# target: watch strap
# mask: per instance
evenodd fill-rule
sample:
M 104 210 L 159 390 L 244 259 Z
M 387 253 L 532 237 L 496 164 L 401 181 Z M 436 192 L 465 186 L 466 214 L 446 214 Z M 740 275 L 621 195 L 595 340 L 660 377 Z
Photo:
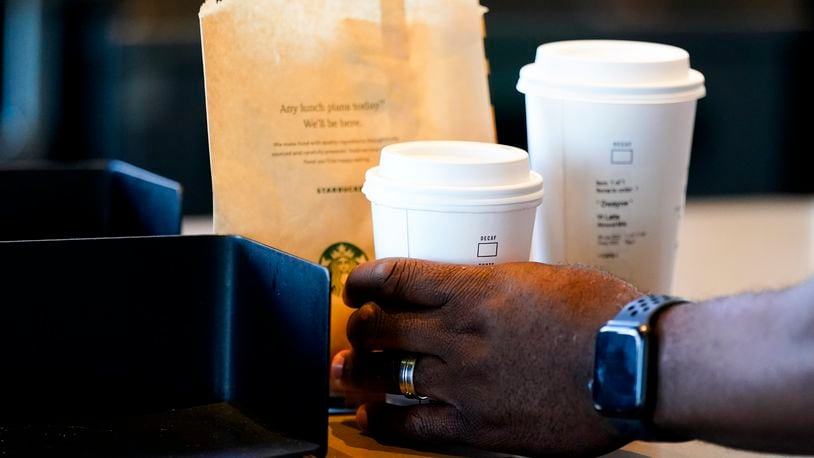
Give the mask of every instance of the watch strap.
M 645 295 L 627 304 L 609 324 L 632 326 L 650 325 L 652 321 L 659 312 L 670 306 L 690 302 L 682 298 L 665 295 Z

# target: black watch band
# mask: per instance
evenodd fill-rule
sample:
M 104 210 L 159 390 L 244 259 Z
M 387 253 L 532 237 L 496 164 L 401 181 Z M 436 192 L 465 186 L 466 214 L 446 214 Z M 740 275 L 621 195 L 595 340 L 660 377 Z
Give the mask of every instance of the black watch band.
M 647 326 L 654 324 L 657 314 L 670 306 L 675 305 L 688 303 L 689 301 L 679 297 L 664 295 L 646 295 L 627 304 L 609 323 L 625 324 L 637 327 L 644 325 Z
M 680 298 L 663 295 L 646 295 L 626 305 L 615 318 L 602 327 L 597 336 L 596 359 L 594 377 L 591 386 L 595 407 L 603 415 L 625 436 L 637 440 L 676 442 L 687 439 L 663 433 L 651 423 L 656 393 L 657 342 L 652 332 L 658 314 L 671 306 L 689 302 Z

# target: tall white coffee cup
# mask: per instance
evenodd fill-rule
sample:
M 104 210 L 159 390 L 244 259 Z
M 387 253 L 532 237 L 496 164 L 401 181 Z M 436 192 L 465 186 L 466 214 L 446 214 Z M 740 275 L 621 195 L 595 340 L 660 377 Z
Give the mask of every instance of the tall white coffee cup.
M 702 74 L 690 68 L 689 54 L 680 48 L 652 43 L 595 40 L 552 43 L 538 47 L 536 62 L 521 69 L 518 90 L 526 95 L 529 146 L 532 168 L 542 174 L 546 182 L 546 200 L 538 212 L 533 242 L 532 260 L 550 263 L 581 263 L 602 268 L 630 281 L 644 290 L 666 293 L 671 290 L 679 224 L 683 211 L 697 100 L 705 96 L 705 80 Z
M 534 218 L 543 196 L 542 178 L 530 169 L 528 154 L 520 149 L 500 145 L 469 142 L 435 141 L 403 143 L 387 146 L 382 150 L 380 165 L 367 172 L 363 192 L 372 203 L 374 242 L 376 258 L 407 257 L 462 264 L 489 265 L 498 263 L 529 260 Z

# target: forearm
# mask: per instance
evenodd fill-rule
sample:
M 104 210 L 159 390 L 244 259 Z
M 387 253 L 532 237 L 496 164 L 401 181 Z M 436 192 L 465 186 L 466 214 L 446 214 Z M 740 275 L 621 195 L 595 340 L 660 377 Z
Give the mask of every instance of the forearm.
M 659 351 L 658 387 L 655 420 L 659 426 L 695 438 L 734 447 L 788 453 L 814 453 L 814 280 L 798 287 L 778 292 L 738 296 L 668 309 L 658 321 Z

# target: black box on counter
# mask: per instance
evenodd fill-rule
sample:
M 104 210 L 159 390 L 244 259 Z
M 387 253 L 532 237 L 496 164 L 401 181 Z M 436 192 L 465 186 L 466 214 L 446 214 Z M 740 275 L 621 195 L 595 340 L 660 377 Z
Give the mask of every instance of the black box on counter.
M 49 163 L 13 163 L 0 165 L 0 240 L 27 240 L 174 235 L 180 234 L 182 217 L 182 191 L 178 183 L 120 161 L 97 161 L 72 165 Z
M 199 237 L 161 237 L 0 243 L 0 453 L 12 456 L 232 456 L 251 457 L 325 455 L 327 448 L 328 371 L 329 363 L 329 278 L 326 269 L 240 237 L 203 236 Z

